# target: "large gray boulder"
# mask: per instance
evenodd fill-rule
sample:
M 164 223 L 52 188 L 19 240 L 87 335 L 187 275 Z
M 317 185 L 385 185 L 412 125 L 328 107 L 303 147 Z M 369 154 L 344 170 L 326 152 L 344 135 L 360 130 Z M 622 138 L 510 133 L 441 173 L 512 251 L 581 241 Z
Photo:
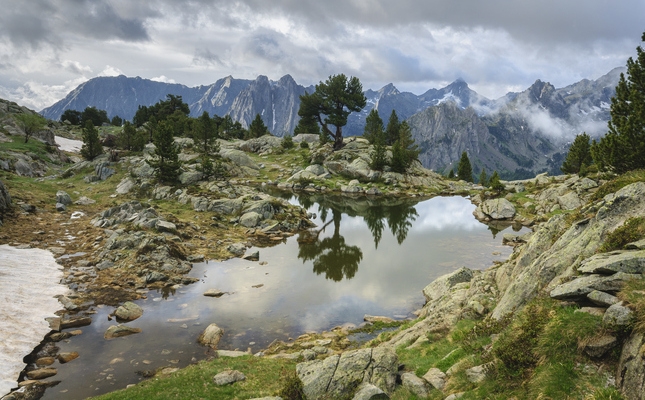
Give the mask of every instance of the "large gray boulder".
M 347 352 L 337 355 L 330 356 L 323 360 L 317 360 L 301 363 L 296 366 L 296 372 L 303 385 L 303 389 L 307 399 L 312 400 L 332 398 L 337 398 L 364 383 L 370 383 L 387 393 L 392 393 L 395 386 L 398 367 L 398 359 L 394 351 L 388 348 L 367 348 Z
M 515 208 L 509 201 L 504 198 L 498 199 L 492 199 L 484 201 L 479 207 L 482 213 L 491 219 L 498 220 L 502 220 L 511 219 L 515 216 L 516 212 Z
M 110 163 L 108 162 L 100 162 L 96 164 L 95 169 L 95 173 L 98 178 L 103 181 L 115 174 L 115 170 L 112 168 L 110 168 Z
M 623 272 L 631 274 L 641 274 L 645 273 L 645 249 L 638 251 L 617 251 L 608 253 L 604 253 L 593 256 L 583 261 L 578 269 L 579 272 L 583 273 L 596 274 L 600 273 L 605 274 L 612 274 L 618 272 Z
M 628 307 L 624 306 L 622 302 L 614 304 L 607 309 L 603 317 L 603 323 L 608 326 L 615 328 L 624 328 L 628 326 L 633 322 L 634 314 Z
M 232 149 L 223 149 L 219 152 L 221 156 L 231 161 L 235 164 L 241 167 L 245 167 L 250 168 L 255 170 L 259 170 L 260 166 L 256 163 L 244 152 L 240 150 Z
M 645 355 L 641 350 L 645 344 L 645 337 L 642 333 L 638 333 L 634 331 L 624 344 L 618 366 L 616 377 L 616 384 L 627 400 L 641 400 L 645 398 Z
M 408 390 L 416 396 L 420 398 L 427 398 L 431 389 L 429 383 L 425 380 L 416 376 L 413 372 L 406 372 L 401 375 L 402 386 Z
M 63 191 L 57 191 L 56 196 L 56 203 L 60 203 L 64 205 L 70 205 L 72 204 L 72 200 L 70 196 L 70 195 Z
M 583 203 L 575 192 L 570 192 L 566 194 L 557 198 L 558 203 L 562 210 L 573 210 L 583 205 Z
M 436 301 L 448 294 L 454 286 L 460 283 L 470 282 L 473 278 L 475 272 L 465 267 L 462 267 L 456 271 L 438 278 L 423 289 L 423 293 L 428 303 L 431 302 Z

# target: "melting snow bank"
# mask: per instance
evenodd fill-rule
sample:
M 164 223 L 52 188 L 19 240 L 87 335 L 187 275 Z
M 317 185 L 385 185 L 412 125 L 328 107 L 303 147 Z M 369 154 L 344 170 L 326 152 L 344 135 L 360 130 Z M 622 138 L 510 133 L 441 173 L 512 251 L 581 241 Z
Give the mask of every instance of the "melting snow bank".
M 51 330 L 45 317 L 55 317 L 54 312 L 62 308 L 55 296 L 66 293 L 67 288 L 59 283 L 63 275 L 61 266 L 57 264 L 51 252 L 38 249 L 18 249 L 5 245 L 0 245 L 0 322 L 0 384 L 0 397 L 16 387 L 20 372 L 24 369 L 23 358 L 32 352 Z
M 83 142 L 78 140 L 67 139 L 59 136 L 55 136 L 55 141 L 59 146 L 60 150 L 64 151 L 73 152 L 80 152 L 81 146 L 82 148 Z

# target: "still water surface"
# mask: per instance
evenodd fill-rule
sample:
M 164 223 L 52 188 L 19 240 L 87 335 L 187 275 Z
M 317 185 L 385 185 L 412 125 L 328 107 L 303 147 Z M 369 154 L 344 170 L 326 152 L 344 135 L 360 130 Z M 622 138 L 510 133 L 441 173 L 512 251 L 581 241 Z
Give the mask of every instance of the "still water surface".
M 67 364 L 57 365 L 59 385 L 47 390 L 44 399 L 80 399 L 119 389 L 143 379 L 139 372 L 164 367 L 182 367 L 207 357 L 210 351 L 196 344 L 196 338 L 212 322 L 225 330 L 219 349 L 260 351 L 275 339 L 286 341 L 308 331 L 322 331 L 345 323 L 360 324 L 365 314 L 382 315 L 400 319 L 409 317 L 424 304 L 422 289 L 439 276 L 464 266 L 481 270 L 509 256 L 513 249 L 501 245 L 501 234 L 476 220 L 471 214 L 475 207 L 466 199 L 458 197 L 440 197 L 418 202 L 408 199 L 379 201 L 328 196 L 290 198 L 316 214 L 316 227 L 310 233 L 297 235 L 274 247 L 255 249 L 260 251 L 260 263 L 237 259 L 196 264 L 190 275 L 200 278 L 200 282 L 168 292 L 148 292 L 147 299 L 136 302 L 145 309 L 142 318 L 127 324 L 142 329 L 142 333 L 109 341 L 102 339 L 105 330 L 116 322 L 108 320 L 107 315 L 115 310 L 111 307 L 99 307 L 91 325 L 83 328 L 83 334 L 60 344 L 60 351 L 78 351 L 81 357 Z M 204 297 L 203 293 L 212 287 L 228 293 L 219 298 Z

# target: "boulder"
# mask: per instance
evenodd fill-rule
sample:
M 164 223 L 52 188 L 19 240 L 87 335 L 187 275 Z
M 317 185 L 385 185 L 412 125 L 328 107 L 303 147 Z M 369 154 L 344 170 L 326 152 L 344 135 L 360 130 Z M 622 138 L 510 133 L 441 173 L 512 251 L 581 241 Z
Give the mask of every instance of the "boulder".
M 627 400 L 642 400 L 645 392 L 645 354 L 641 350 L 645 344 L 645 336 L 641 333 L 633 331 L 623 346 L 616 375 L 616 384 Z
M 175 233 L 177 232 L 177 228 L 175 224 L 171 222 L 160 220 L 158 220 L 156 225 L 156 229 L 161 232 L 166 232 Z
M 79 205 L 90 205 L 96 203 L 96 201 L 89 198 L 85 196 L 83 196 L 78 199 L 78 200 L 74 202 L 74 204 Z
M 595 274 L 579 277 L 569 282 L 556 286 L 550 293 L 550 297 L 561 300 L 574 300 L 585 296 L 595 290 L 615 292 L 619 291 L 626 282 L 631 279 L 641 279 L 642 275 L 619 272 L 613 275 L 607 276 Z
M 395 386 L 398 367 L 398 359 L 394 351 L 388 348 L 367 348 L 345 352 L 339 355 L 333 355 L 322 360 L 317 360 L 300 363 L 296 367 L 296 372 L 303 384 L 303 389 L 307 399 L 312 400 L 328 398 L 337 398 L 363 383 L 370 383 L 387 393 L 391 393 Z
M 202 172 L 194 170 L 189 170 L 180 174 L 179 179 L 180 183 L 184 185 L 192 185 L 202 180 L 204 175 Z
M 583 203 L 575 192 L 570 192 L 566 194 L 557 198 L 557 202 L 562 210 L 573 210 L 583 205 Z
M 62 203 L 56 203 L 56 205 L 55 207 L 57 212 L 62 212 L 66 211 L 66 205 Z
M 243 226 L 248 228 L 252 228 L 257 226 L 260 222 L 262 220 L 262 216 L 256 212 L 247 212 L 240 217 L 239 223 Z
M 446 375 L 440 369 L 436 368 L 430 368 L 426 374 L 423 377 L 427 382 L 435 388 L 439 390 L 443 390 L 445 383 Z
M 95 173 L 101 181 L 103 181 L 115 174 L 115 170 L 112 168 L 110 168 L 110 163 L 108 162 L 100 162 L 96 164 L 95 169 Z
M 219 373 L 213 377 L 213 381 L 216 385 L 221 386 L 232 384 L 236 382 L 245 380 L 246 379 L 245 375 L 241 372 L 236 370 L 228 370 Z
M 327 172 L 323 166 L 319 164 L 314 164 L 307 166 L 305 169 L 305 171 L 309 172 L 315 175 L 315 176 L 319 176 L 327 173 Z
M 126 194 L 130 192 L 135 186 L 136 185 L 135 181 L 131 178 L 130 177 L 126 177 L 121 180 L 121 182 L 117 185 L 116 192 L 118 194 Z
M 609 335 L 603 335 L 599 337 L 594 338 L 587 343 L 584 348 L 584 352 L 588 355 L 593 358 L 601 358 L 611 350 L 618 344 L 617 338 L 613 336 Z
M 206 290 L 203 295 L 209 297 L 214 297 L 218 298 L 224 295 L 226 293 L 218 289 L 213 289 L 215 288 Z
M 246 245 L 243 243 L 241 243 L 237 242 L 239 243 L 234 243 L 228 246 L 227 249 L 230 252 L 234 255 L 239 257 L 244 255 L 246 251 Z
M 352 399 L 353 400 L 388 400 L 391 398 L 387 394 L 377 387 L 371 384 L 367 383 L 368 384 L 362 384 L 359 386 L 357 391 Z
M 633 313 L 628 307 L 624 306 L 622 302 L 619 302 L 609 307 L 606 311 L 603 317 L 603 323 L 611 327 L 616 328 L 626 327 L 630 325 L 633 321 Z
M 593 274 L 612 274 L 618 272 L 622 272 L 632 274 L 641 274 L 645 273 L 645 250 L 640 250 L 636 251 L 618 251 L 607 253 L 603 253 L 595 255 L 583 261 L 578 269 L 579 272 Z
M 416 396 L 420 398 L 427 398 L 431 389 L 429 384 L 424 379 L 417 377 L 414 373 L 406 372 L 401 375 L 402 386 L 408 390 Z
M 477 383 L 482 382 L 486 378 L 489 367 L 489 365 L 485 364 L 466 369 L 465 373 L 467 378 L 470 382 Z
M 128 301 L 122 305 L 117 308 L 114 314 L 118 319 L 125 321 L 132 321 L 137 319 L 142 316 L 143 310 L 140 306 L 132 302 Z
M 115 338 L 126 336 L 142 332 L 140 328 L 135 328 L 120 324 L 115 326 L 111 326 L 105 331 L 104 338 L 108 340 Z
M 454 272 L 441 276 L 423 289 L 423 293 L 428 303 L 437 300 L 445 295 L 456 285 L 460 283 L 470 282 L 473 278 L 475 272 L 465 267 L 463 267 Z
M 587 298 L 592 302 L 597 305 L 605 307 L 609 307 L 614 304 L 618 303 L 620 301 L 617 297 L 607 293 L 595 290 L 587 294 Z
M 224 331 L 219 327 L 216 324 L 212 323 L 202 332 L 198 339 L 198 343 L 207 346 L 211 347 L 212 349 L 216 350 L 219 342 L 224 333 Z
M 515 216 L 516 212 L 515 208 L 509 201 L 504 198 L 498 199 L 492 199 L 484 201 L 480 206 L 481 212 L 490 218 L 496 220 L 500 220 L 511 219 Z
M 225 158 L 231 161 L 235 164 L 241 167 L 245 167 L 250 168 L 256 170 L 260 169 L 259 165 L 254 162 L 247 154 L 240 150 L 232 149 L 220 149 L 220 155 Z
M 64 205 L 70 205 L 72 204 L 72 200 L 70 196 L 70 195 L 63 191 L 57 191 L 56 196 L 56 203 L 60 203 Z

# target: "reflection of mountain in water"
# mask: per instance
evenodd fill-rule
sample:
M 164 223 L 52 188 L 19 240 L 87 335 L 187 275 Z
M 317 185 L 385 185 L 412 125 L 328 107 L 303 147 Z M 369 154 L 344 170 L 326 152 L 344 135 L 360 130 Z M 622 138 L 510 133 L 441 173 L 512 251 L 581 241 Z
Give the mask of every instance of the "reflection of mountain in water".
M 297 194 L 296 197 L 303 207 L 308 208 L 317 203 L 319 216 L 325 224 L 320 228 L 301 233 L 298 239 L 299 247 L 298 257 L 304 261 L 313 260 L 313 269 L 316 274 L 325 273 L 326 278 L 339 281 L 344 278 L 350 279 L 354 276 L 363 257 L 360 247 L 348 245 L 340 232 L 340 224 L 343 214 L 352 217 L 362 217 L 370 231 L 374 240 L 375 247 L 377 249 L 384 230 L 387 225 L 399 244 L 403 243 L 418 214 L 414 207 L 418 201 L 407 199 L 388 199 L 350 198 L 332 195 L 323 195 Z M 320 239 L 320 235 L 333 222 L 334 228 L 333 236 Z M 330 211 L 333 219 L 327 221 Z

